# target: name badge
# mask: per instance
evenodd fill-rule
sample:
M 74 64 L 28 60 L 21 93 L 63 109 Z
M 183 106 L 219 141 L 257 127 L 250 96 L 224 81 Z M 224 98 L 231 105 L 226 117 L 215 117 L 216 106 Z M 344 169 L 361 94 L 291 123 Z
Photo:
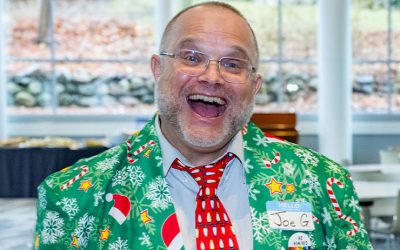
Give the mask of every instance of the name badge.
M 268 201 L 266 205 L 270 227 L 271 229 L 282 230 L 310 231 L 314 229 L 314 225 L 312 217 L 312 205 L 308 202 L 286 202 L 272 201 Z

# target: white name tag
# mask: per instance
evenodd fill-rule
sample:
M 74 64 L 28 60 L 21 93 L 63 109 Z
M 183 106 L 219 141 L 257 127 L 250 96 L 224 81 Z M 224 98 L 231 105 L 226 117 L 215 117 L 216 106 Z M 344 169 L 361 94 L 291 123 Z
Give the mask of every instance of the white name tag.
M 306 202 L 285 202 L 273 201 L 269 201 L 266 203 L 270 227 L 271 229 L 284 230 L 288 230 L 307 231 L 314 230 L 314 225 L 312 217 L 312 208 L 310 203 Z

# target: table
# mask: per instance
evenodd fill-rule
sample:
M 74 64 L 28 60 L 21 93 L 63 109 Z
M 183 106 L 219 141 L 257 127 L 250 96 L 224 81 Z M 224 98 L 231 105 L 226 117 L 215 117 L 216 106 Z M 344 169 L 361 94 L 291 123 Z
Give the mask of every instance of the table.
M 368 230 L 370 228 L 371 220 L 371 216 L 394 216 L 396 213 L 396 202 L 400 188 L 400 182 L 376 181 L 354 181 L 353 183 L 359 198 L 360 206 L 362 207 L 362 211 L 365 218 L 365 224 Z
M 44 179 L 48 175 L 75 163 L 77 160 L 95 155 L 107 149 L 106 147 L 100 147 L 96 148 L 85 148 L 76 150 L 72 150 L 67 148 L 0 148 L 0 197 L 37 197 L 37 187 Z
M 354 181 L 353 183 L 354 185 L 360 201 L 373 201 L 379 199 L 394 199 L 398 196 L 398 192 L 400 189 L 400 182 L 394 182 L 374 181 Z

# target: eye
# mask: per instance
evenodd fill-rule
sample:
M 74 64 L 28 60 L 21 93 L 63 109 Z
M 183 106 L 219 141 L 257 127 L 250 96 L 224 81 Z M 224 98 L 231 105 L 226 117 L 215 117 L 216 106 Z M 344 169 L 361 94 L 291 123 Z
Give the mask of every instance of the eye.
M 241 60 L 230 58 L 224 58 L 221 62 L 221 66 L 231 73 L 241 73 L 239 72 L 246 68 L 246 62 Z
M 236 62 L 232 61 L 228 61 L 230 62 L 225 62 L 224 65 L 224 67 L 229 68 L 238 68 L 239 66 Z
M 179 54 L 179 58 L 182 59 L 183 62 L 188 65 L 196 65 L 200 64 L 204 62 L 204 55 L 195 51 L 181 51 Z

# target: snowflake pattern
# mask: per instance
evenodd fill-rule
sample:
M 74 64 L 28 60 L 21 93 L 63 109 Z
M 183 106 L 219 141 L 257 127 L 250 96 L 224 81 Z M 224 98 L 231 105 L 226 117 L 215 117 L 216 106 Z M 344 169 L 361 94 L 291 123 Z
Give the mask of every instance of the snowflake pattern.
M 142 246 L 143 245 L 148 247 L 152 246 L 152 243 L 149 235 L 143 232 L 142 235 L 143 236 L 138 238 L 140 241 Z
M 127 175 L 126 171 L 123 170 L 125 169 L 120 169 L 122 170 L 117 170 L 115 175 L 112 178 L 112 186 L 120 185 L 125 186 L 126 184 Z
M 111 244 L 110 243 L 109 250 L 129 250 L 128 245 L 128 241 L 126 240 L 122 240 L 119 236 L 117 240 L 117 241 Z
M 336 250 L 337 248 L 335 241 L 335 238 L 333 236 L 330 238 L 329 239 L 326 235 L 326 241 L 325 239 L 324 245 L 327 250 Z
M 146 176 L 143 172 L 140 166 L 128 166 L 126 171 L 127 173 L 128 178 L 131 184 L 135 187 L 141 186 Z M 125 169 L 124 167 L 123 171 Z
M 96 168 L 104 172 L 111 169 L 117 164 L 119 163 L 119 159 L 118 154 L 115 155 L 111 157 L 108 157 L 103 160 L 96 163 Z
M 317 157 L 311 152 L 305 149 L 297 148 L 294 150 L 295 155 L 299 157 L 304 163 L 304 164 L 309 165 L 316 167 L 317 166 L 319 161 Z
M 167 209 L 171 204 L 172 203 L 172 199 L 168 190 L 167 181 L 159 176 L 154 180 L 154 181 L 149 184 L 148 189 L 146 196 L 147 199 L 151 200 L 151 206 L 155 208 L 160 208 L 163 210 Z
M 254 168 L 251 164 L 251 161 L 249 159 L 245 159 L 245 161 L 243 165 L 245 172 L 247 173 L 251 172 L 249 171 Z
M 348 200 L 348 205 L 351 209 L 352 207 L 352 211 L 355 212 L 360 210 L 360 207 L 357 199 L 354 198 L 354 196 L 352 196 L 351 199 Z
M 332 161 L 326 160 L 326 164 L 327 172 L 331 173 L 334 174 L 332 173 L 341 174 L 343 172 L 343 168 L 339 165 L 336 163 Z
M 43 229 L 41 233 L 41 238 L 43 239 L 43 243 L 46 244 L 53 244 L 57 242 L 60 237 L 64 236 L 65 233 L 64 228 L 64 220 L 60 217 L 58 212 L 50 211 L 46 214 L 46 216 L 43 222 Z
M 258 212 L 253 208 L 251 208 L 251 219 L 253 227 L 253 231 L 254 239 L 259 242 L 262 243 L 267 237 L 271 230 L 269 226 L 268 219 L 268 217 L 266 213 L 262 213 L 258 214 Z
M 261 136 L 258 134 L 257 133 L 256 137 L 253 138 L 253 139 L 256 143 L 257 146 L 261 146 L 260 145 L 264 147 L 267 147 L 269 142 L 267 138 L 265 136 Z
M 254 200 L 258 200 L 257 199 L 256 195 L 260 193 L 260 191 L 254 187 L 255 185 L 254 183 L 250 183 L 250 185 L 248 187 L 248 193 L 250 197 Z
M 39 186 L 38 191 L 38 201 L 39 206 L 41 209 L 45 209 L 47 205 L 46 194 L 46 190 L 41 186 Z
M 321 215 L 323 219 L 322 218 L 322 222 L 325 224 L 328 224 L 330 228 L 332 225 L 332 219 L 330 213 L 329 213 L 327 208 L 325 206 L 323 209 L 323 213 Z
M 56 205 L 60 206 L 63 211 L 65 211 L 68 215 L 70 219 L 73 219 L 78 212 L 79 212 L 79 208 L 77 203 L 77 199 L 75 198 L 67 198 L 63 197 L 61 201 L 57 202 Z
M 306 171 L 306 178 L 301 181 L 301 185 L 302 184 L 308 185 L 307 189 L 309 193 L 314 193 L 318 195 L 319 196 L 321 196 L 321 187 L 319 182 L 317 176 L 313 174 L 309 171 Z
M 289 162 L 285 161 L 287 162 L 282 163 L 282 167 L 284 170 L 284 174 L 288 176 L 292 176 L 294 172 L 295 169 L 295 165 L 291 162 Z
M 103 195 L 104 197 L 105 192 L 101 191 L 100 191 L 94 194 L 94 196 L 95 201 L 94 202 L 94 206 L 96 207 L 98 206 L 100 201 L 103 202 L 104 202 Z
M 78 239 L 78 243 L 80 247 L 81 246 L 86 247 L 88 243 L 89 238 L 94 229 L 94 223 L 95 217 L 91 215 L 89 217 L 88 213 L 86 213 L 79 219 L 78 223 L 78 227 L 77 227 L 74 232 Z

